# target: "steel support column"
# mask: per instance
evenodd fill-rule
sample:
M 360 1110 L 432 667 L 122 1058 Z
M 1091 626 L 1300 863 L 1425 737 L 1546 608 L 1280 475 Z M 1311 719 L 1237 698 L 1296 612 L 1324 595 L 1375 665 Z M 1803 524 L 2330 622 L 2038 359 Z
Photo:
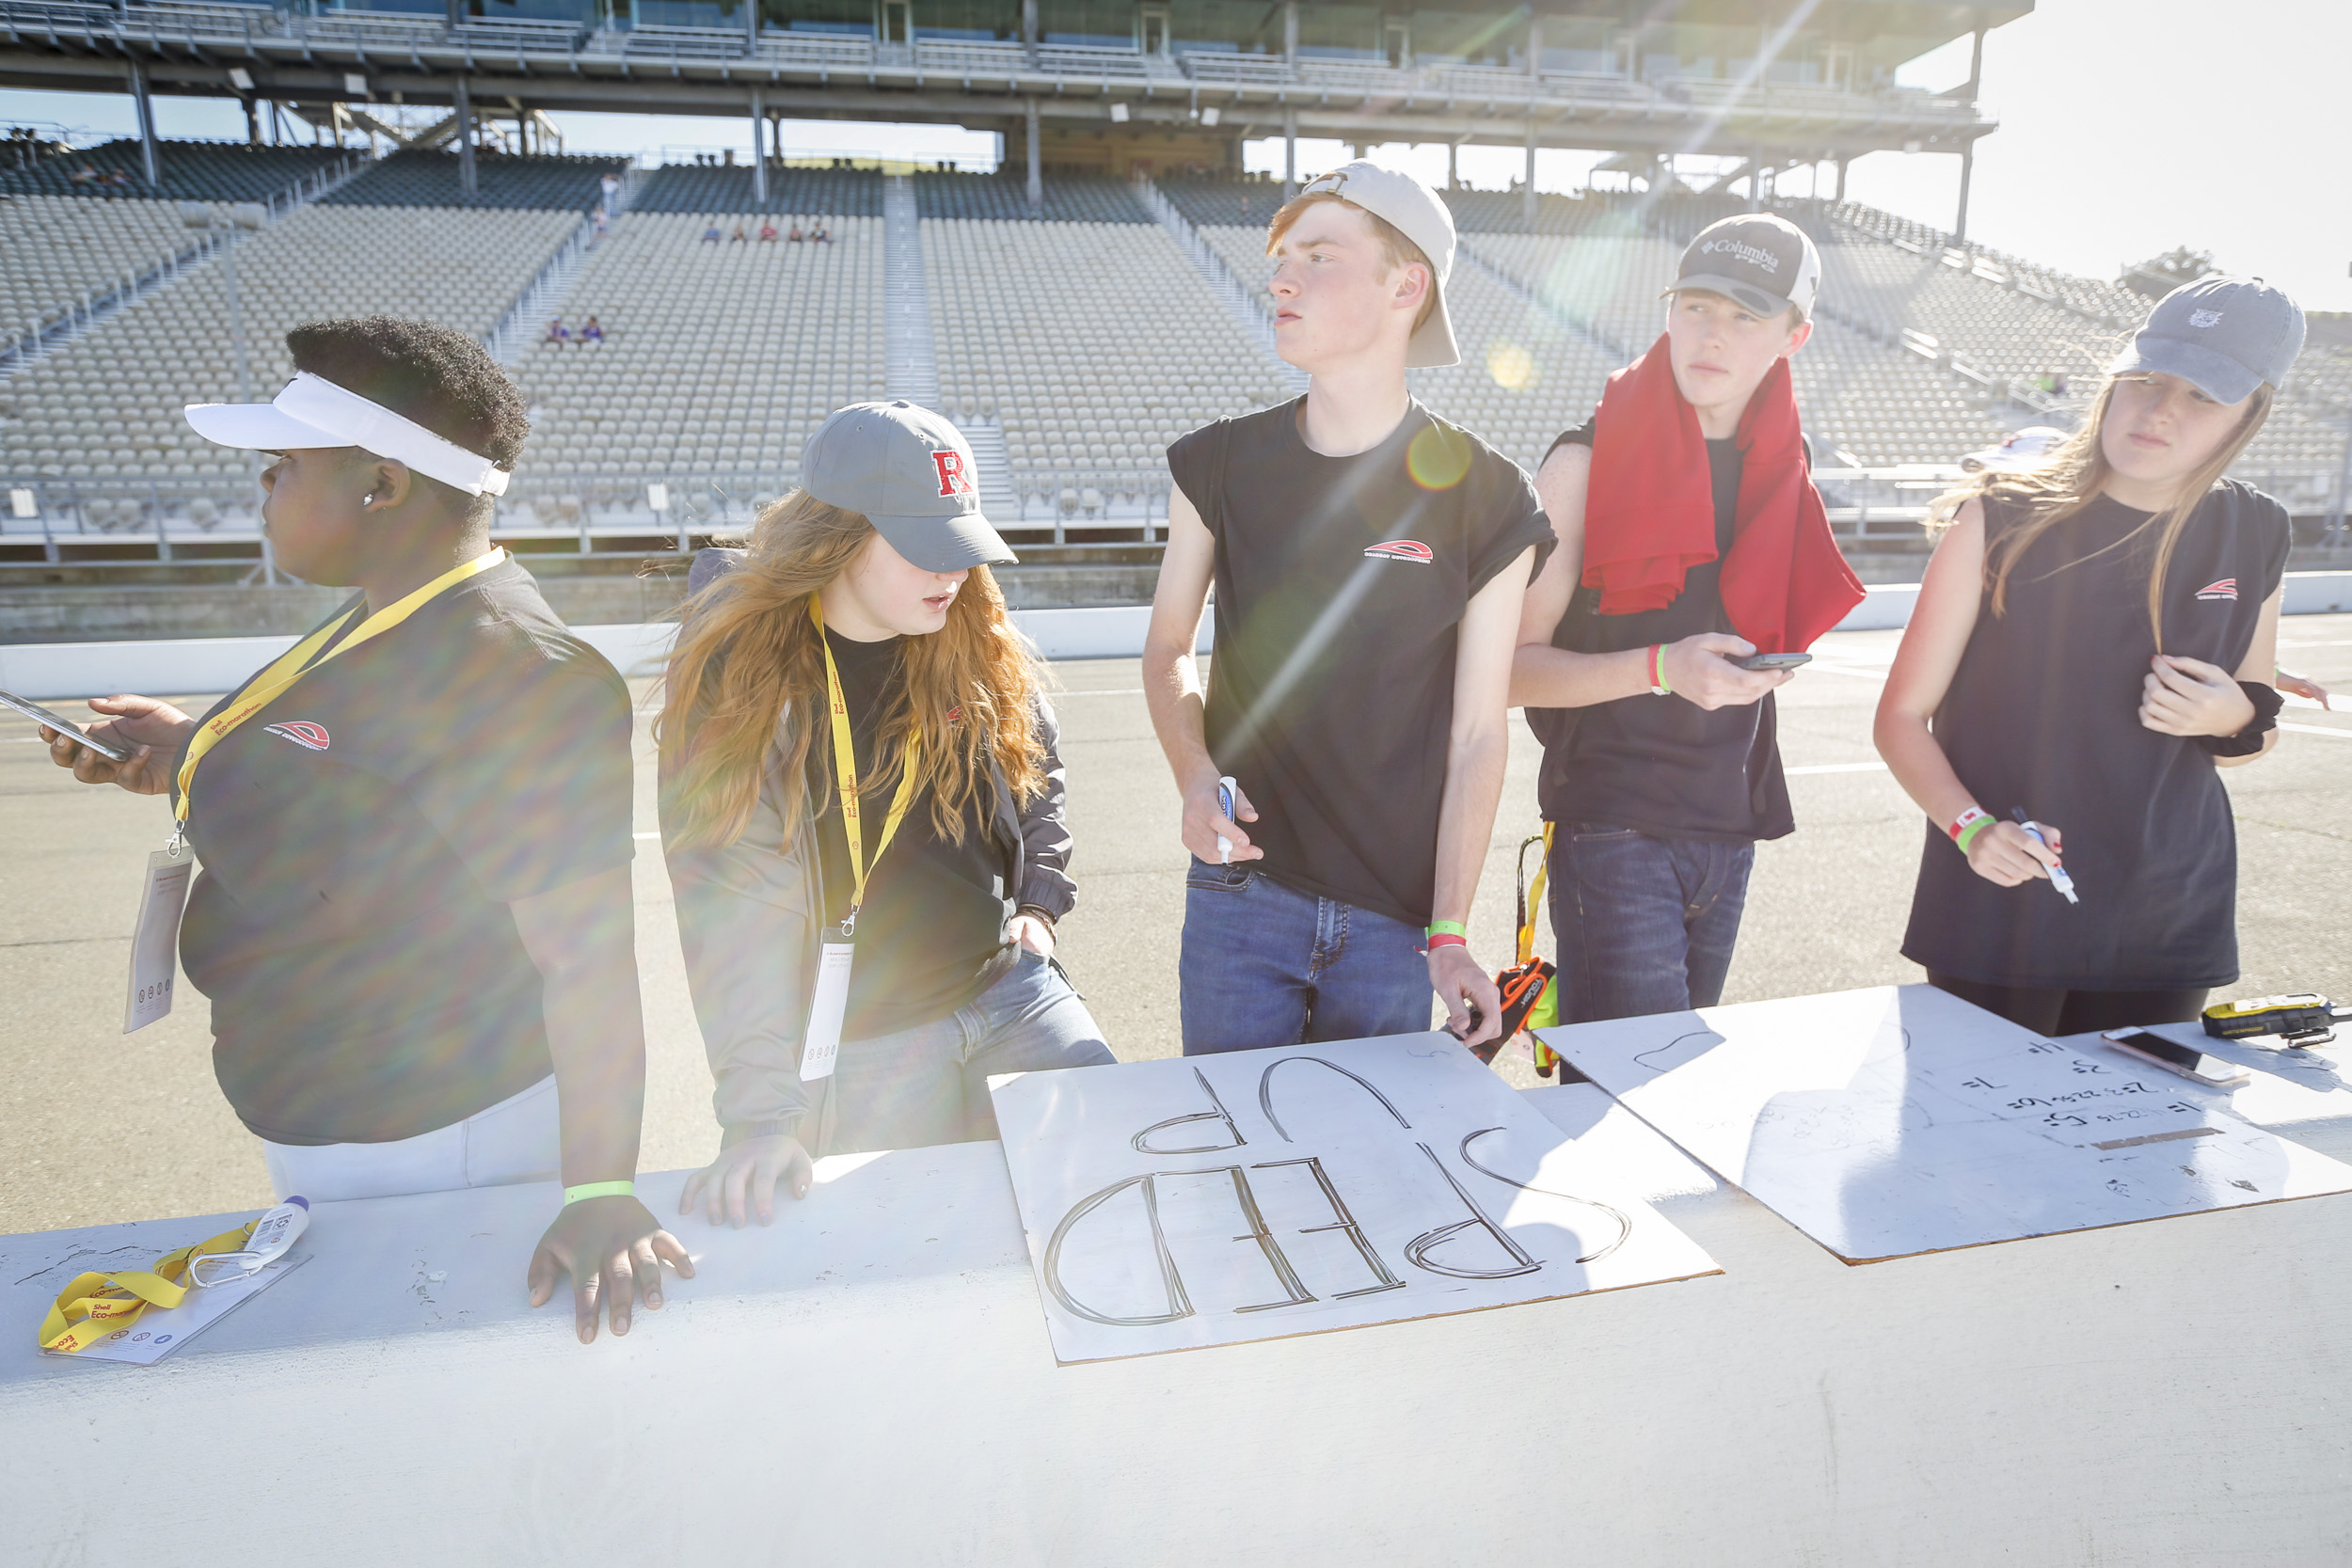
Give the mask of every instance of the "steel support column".
M 1041 209 L 1042 198 L 1041 130 L 1040 105 L 1034 97 L 1025 101 L 1026 201 L 1032 212 Z
M 1536 186 L 1536 165 L 1537 131 L 1532 119 L 1526 129 L 1522 213 L 1523 218 L 1531 223 L 1536 218 L 1538 208 Z
M 760 89 L 753 87 L 750 94 L 750 110 L 754 141 L 753 156 L 754 194 L 755 203 L 764 209 L 768 198 L 768 154 L 766 126 Z
M 135 55 L 129 61 L 129 86 L 134 97 L 141 140 L 142 165 L 145 183 L 151 189 L 160 184 L 160 165 L 151 96 L 145 72 Z
M 1296 129 L 1295 110 L 1286 105 L 1283 111 L 1282 122 L 1284 145 L 1283 199 L 1287 201 L 1297 194 Z
M 469 88 L 466 78 L 460 76 L 455 81 L 453 108 L 456 116 L 461 195 L 468 201 L 474 200 L 478 190 L 474 140 L 475 133 Z

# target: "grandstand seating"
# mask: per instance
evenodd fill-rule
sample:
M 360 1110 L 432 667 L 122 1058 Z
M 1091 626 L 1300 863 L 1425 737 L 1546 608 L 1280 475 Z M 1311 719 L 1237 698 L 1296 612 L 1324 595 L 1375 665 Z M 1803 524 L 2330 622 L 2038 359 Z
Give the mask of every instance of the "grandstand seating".
M 881 217 L 882 209 L 882 177 L 874 171 L 850 169 L 771 168 L 768 174 L 769 197 L 764 206 L 754 199 L 754 169 L 745 166 L 674 165 L 649 171 L 630 201 L 630 210 L 646 213 L 748 214 L 756 212 L 849 217 Z
M 333 147 L 253 147 L 241 143 L 163 141 L 158 143 L 161 183 L 156 189 L 145 185 L 139 142 L 124 138 L 24 167 L 0 171 L 0 196 L 42 195 L 120 199 L 199 199 L 218 201 L 265 200 L 309 174 L 348 154 Z M 103 176 L 120 173 L 129 183 L 82 183 L 73 177 L 87 166 Z
M 0 200 L 0 337 L 11 336 L 61 319 L 68 302 L 108 289 L 200 239 L 183 227 L 174 203 L 156 200 L 99 201 L 51 196 L 30 196 Z
M 1066 483 L 1132 485 L 1157 483 L 1167 444 L 1204 421 L 1264 405 L 1286 396 L 1280 370 L 1222 309 L 1172 239 L 1156 225 L 930 219 L 921 229 L 942 396 L 949 415 L 993 415 L 1002 421 L 1010 465 L 1029 494 Z
M 836 407 L 883 394 L 882 224 L 879 218 L 826 216 L 834 243 L 703 243 L 704 230 L 723 216 L 630 211 L 593 251 L 564 302 L 564 316 L 575 326 L 594 313 L 609 335 L 603 347 L 533 345 L 515 370 L 532 405 L 533 429 L 516 490 L 523 494 L 600 476 L 719 477 L 765 485 L 792 483 L 804 436 Z
M 919 214 L 926 219 L 1033 220 L 1109 223 L 1149 223 L 1152 219 L 1126 182 L 1108 177 L 1060 174 L 1043 183 L 1041 207 L 1033 213 L 1026 203 L 1025 175 L 1009 169 L 999 174 L 916 173 L 913 178 Z
M 458 155 L 455 151 L 405 150 L 394 151 L 323 200 L 327 205 L 445 207 L 469 205 L 485 208 L 555 209 L 585 213 L 601 199 L 601 178 L 608 173 L 618 173 L 626 160 L 593 156 L 509 156 L 482 151 L 476 162 L 476 197 L 469 202 L 461 198 Z
M 236 261 L 255 397 L 270 397 L 293 372 L 282 341 L 286 330 L 309 319 L 381 313 L 423 316 L 484 336 L 579 220 L 569 213 L 310 207 L 238 244 Z M 12 417 L 0 421 L 0 472 L 57 477 L 236 473 L 242 463 L 196 436 L 180 416 L 183 404 L 234 399 L 236 384 L 222 270 L 215 261 L 134 303 L 63 353 L 30 367 L 8 388 Z

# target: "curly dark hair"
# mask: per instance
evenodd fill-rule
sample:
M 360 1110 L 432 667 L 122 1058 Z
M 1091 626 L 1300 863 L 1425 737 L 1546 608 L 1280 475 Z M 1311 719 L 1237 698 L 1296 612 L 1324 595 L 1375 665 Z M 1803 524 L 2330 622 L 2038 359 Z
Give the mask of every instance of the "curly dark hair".
M 309 322 L 290 331 L 285 340 L 296 370 L 310 372 L 378 404 L 511 472 L 522 451 L 530 429 L 520 390 L 477 340 L 460 330 L 435 322 L 383 316 Z M 470 501 L 463 493 L 421 474 L 416 477 Z

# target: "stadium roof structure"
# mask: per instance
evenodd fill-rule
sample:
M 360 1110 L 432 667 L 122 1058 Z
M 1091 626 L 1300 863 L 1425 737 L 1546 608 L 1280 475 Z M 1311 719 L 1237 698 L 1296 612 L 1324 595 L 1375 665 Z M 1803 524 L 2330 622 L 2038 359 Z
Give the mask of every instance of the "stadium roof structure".
M 1555 0 L 1532 6 L 1298 4 L 1290 0 L 383 0 L 370 8 L 166 0 L 0 0 L 0 86 L 240 98 L 282 103 L 318 119 L 339 103 L 447 104 L 471 115 L 557 109 L 950 123 L 1008 134 L 1008 160 L 1106 173 L 1238 168 L 1241 141 L 1267 135 L 1523 147 L 1590 149 L 1646 159 L 1682 154 L 1733 155 L 1764 169 L 1898 149 L 1963 154 L 1995 126 L 1976 104 L 1977 80 L 1940 95 L 1896 85 L 1896 66 L 1936 46 L 2030 13 L 2028 0 Z

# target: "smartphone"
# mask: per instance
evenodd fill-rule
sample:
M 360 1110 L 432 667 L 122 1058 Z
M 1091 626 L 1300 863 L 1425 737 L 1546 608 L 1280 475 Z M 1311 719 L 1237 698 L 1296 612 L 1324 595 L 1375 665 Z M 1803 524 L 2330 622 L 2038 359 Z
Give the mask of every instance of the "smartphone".
M 1731 660 L 1740 668 L 1752 671 L 1767 671 L 1793 669 L 1810 661 L 1812 657 L 1809 653 L 1796 652 L 1761 653 Z
M 0 690 L 0 705 L 71 737 L 110 761 L 121 764 L 131 759 L 133 752 L 115 742 L 92 736 L 81 731 L 78 725 L 40 705 L 4 690 Z
M 2251 1074 L 2238 1064 L 2206 1054 L 2143 1029 L 2133 1028 L 2108 1032 L 2101 1036 L 2111 1047 L 2207 1086 L 2227 1087 L 2249 1082 Z

